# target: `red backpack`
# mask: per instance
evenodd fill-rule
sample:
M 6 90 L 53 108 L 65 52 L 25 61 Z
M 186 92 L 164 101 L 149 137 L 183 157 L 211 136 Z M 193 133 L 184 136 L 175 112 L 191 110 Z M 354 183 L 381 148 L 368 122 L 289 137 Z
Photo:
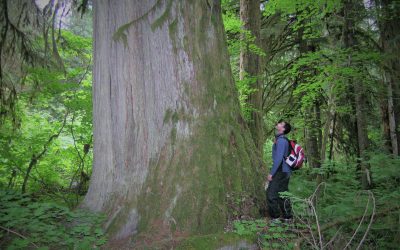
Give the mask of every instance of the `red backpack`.
M 301 168 L 305 160 L 305 156 L 303 148 L 298 144 L 297 144 L 295 140 L 289 140 L 288 138 L 284 137 L 289 143 L 289 155 L 285 157 L 285 162 L 290 166 L 292 170 L 297 170 Z

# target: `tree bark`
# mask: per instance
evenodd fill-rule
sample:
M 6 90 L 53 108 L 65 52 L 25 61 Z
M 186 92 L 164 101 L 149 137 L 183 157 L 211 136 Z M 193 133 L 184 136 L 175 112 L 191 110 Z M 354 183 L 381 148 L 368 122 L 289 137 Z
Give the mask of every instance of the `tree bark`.
M 321 156 L 319 151 L 321 147 L 318 139 L 321 137 L 321 123 L 319 113 L 318 100 L 314 100 L 314 103 L 308 104 L 305 108 L 304 122 L 305 126 L 305 136 L 306 144 L 307 160 L 312 168 L 317 168 L 322 164 L 320 160 Z M 315 52 L 316 48 L 313 44 L 308 44 L 303 35 L 304 29 L 300 28 L 298 31 L 299 49 L 300 56 L 310 52 Z M 298 81 L 303 81 L 310 75 L 315 73 L 315 70 L 310 68 L 304 67 Z M 320 178 L 319 176 L 317 181 L 319 182 Z
M 320 108 L 321 102 L 318 100 L 317 100 L 314 106 L 316 127 L 315 127 L 317 130 L 318 151 L 320 152 L 319 156 L 321 160 L 320 159 L 320 163 L 321 165 L 324 160 L 324 158 L 322 158 L 322 154 L 323 154 L 321 150 L 322 149 L 323 137 L 322 129 L 321 112 L 321 106 Z
M 382 138 L 384 141 L 384 146 L 387 152 L 392 152 L 392 148 L 391 131 L 390 126 L 389 109 L 388 105 L 389 101 L 389 97 L 388 95 L 389 91 L 389 87 L 388 82 L 387 83 L 384 76 L 382 82 L 382 83 L 387 86 L 387 88 L 382 90 L 383 93 L 382 93 L 379 101 L 380 105 L 381 124 L 382 128 Z
M 336 112 L 333 114 L 332 125 L 330 128 L 329 136 L 330 138 L 330 142 L 329 155 L 328 157 L 329 161 L 333 160 L 334 146 L 334 139 L 336 123 L 336 116 L 337 116 Z
M 393 94 L 392 81 L 391 80 L 387 81 L 386 80 L 387 85 L 388 99 L 387 110 L 389 123 L 390 139 L 391 148 L 392 154 L 396 156 L 399 155 L 398 141 L 396 129 L 396 114 L 394 106 Z
M 324 129 L 324 133 L 322 141 L 321 152 L 321 160 L 322 164 L 325 160 L 326 158 L 328 143 L 328 139 L 329 141 L 329 149 L 328 160 L 330 161 L 332 160 L 333 148 L 333 143 L 335 127 L 336 119 L 336 97 L 334 89 L 334 84 L 330 84 L 329 88 L 328 97 L 327 103 L 326 118 Z
M 358 150 L 361 161 L 358 168 L 361 170 L 361 184 L 364 189 L 369 189 L 371 186 L 371 179 L 369 169 L 369 165 L 365 162 L 367 159 L 366 152 L 369 146 L 369 143 L 367 127 L 367 123 L 365 115 L 368 109 L 366 102 L 366 90 L 363 82 L 359 79 L 354 78 L 349 80 L 349 82 L 352 86 L 354 90 L 354 96 L 356 116 Z M 357 44 L 357 41 L 355 35 L 355 22 L 357 9 L 360 5 L 359 2 L 352 0 L 344 0 L 343 10 L 344 12 L 344 17 L 343 38 L 345 47 L 354 50 Z M 348 55 L 348 65 L 354 67 L 351 54 Z
M 168 237 L 172 234 L 211 233 L 223 229 L 232 212 L 226 201 L 228 196 L 238 197 L 240 193 L 250 196 L 259 205 L 265 201 L 263 187 L 266 170 L 256 152 L 250 133 L 241 116 L 237 92 L 233 80 L 225 40 L 219 1 L 140 1 L 122 0 L 117 2 L 101 0 L 94 2 L 94 74 L 93 95 L 94 163 L 90 186 L 82 206 L 92 210 L 107 213 L 106 227 L 112 239 L 126 238 L 139 233 L 153 233 L 160 237 Z M 254 205 L 252 214 L 258 214 Z
M 264 142 L 263 119 L 262 94 L 263 93 L 262 82 L 260 78 L 261 71 L 260 56 L 250 50 L 249 43 L 245 42 L 246 46 L 242 46 L 240 56 L 240 79 L 242 80 L 247 77 L 256 78 L 251 83 L 249 87 L 254 90 L 248 95 L 247 104 L 252 108 L 251 115 L 251 119 L 248 123 L 252 137 L 258 150 L 262 155 Z M 253 43 L 260 47 L 260 27 L 261 23 L 260 12 L 260 1 L 256 0 L 240 0 L 240 18 L 243 24 L 244 29 L 251 32 L 255 39 Z M 244 34 L 242 40 L 246 40 L 245 36 Z
M 319 168 L 321 164 L 320 154 L 319 149 L 318 137 L 320 129 L 318 126 L 319 122 L 317 122 L 317 120 L 315 116 L 315 113 L 313 109 L 315 107 L 311 107 L 307 109 L 305 116 L 306 136 L 306 141 L 307 159 L 310 164 L 313 168 Z
M 398 38 L 399 34 L 398 25 L 400 21 L 400 9 L 394 0 L 375 0 L 376 3 L 380 12 L 380 16 L 378 17 L 378 21 L 380 32 L 380 38 L 382 47 L 385 57 L 383 70 L 385 71 L 384 76 L 387 87 L 388 95 L 388 109 L 390 136 L 390 140 L 392 152 L 395 155 L 400 155 L 399 149 L 400 141 L 400 72 L 400 63 L 398 59 L 400 52 L 400 43 Z

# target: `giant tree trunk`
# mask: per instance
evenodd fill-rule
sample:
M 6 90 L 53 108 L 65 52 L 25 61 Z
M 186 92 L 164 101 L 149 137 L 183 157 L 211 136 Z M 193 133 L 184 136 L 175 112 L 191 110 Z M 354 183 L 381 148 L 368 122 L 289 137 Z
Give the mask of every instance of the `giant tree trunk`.
M 240 78 L 242 81 L 245 77 L 249 77 L 253 79 L 250 84 L 250 88 L 254 90 L 249 95 L 246 101 L 251 108 L 251 119 L 248 123 L 253 139 L 260 153 L 263 153 L 264 136 L 263 125 L 263 118 L 262 95 L 263 91 L 262 84 L 260 77 L 261 70 L 260 57 L 257 53 L 252 52 L 247 42 L 246 46 L 242 46 L 240 56 Z M 251 33 L 255 39 L 253 43 L 258 46 L 260 46 L 260 27 L 261 23 L 260 12 L 260 1 L 256 0 L 240 0 L 240 18 L 243 24 L 243 28 Z
M 122 0 L 118 2 L 99 0 L 94 2 L 94 83 L 93 87 L 94 127 L 94 162 L 92 178 L 83 206 L 93 210 L 106 212 L 108 219 L 106 226 L 113 238 L 126 238 L 141 232 L 157 232 L 158 237 L 172 233 L 209 233 L 222 230 L 231 213 L 226 202 L 227 198 L 242 193 L 255 198 L 260 202 L 265 201 L 262 183 L 265 176 L 265 169 L 260 159 L 256 157 L 254 144 L 241 116 L 237 93 L 233 82 L 225 40 L 219 1 L 142 1 Z

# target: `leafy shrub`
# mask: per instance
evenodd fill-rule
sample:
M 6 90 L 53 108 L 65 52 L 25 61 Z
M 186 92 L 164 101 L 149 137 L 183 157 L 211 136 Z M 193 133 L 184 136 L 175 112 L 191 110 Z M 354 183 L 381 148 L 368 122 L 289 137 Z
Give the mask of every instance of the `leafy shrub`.
M 28 195 L 24 195 L 1 191 L 0 196 L 0 248 L 15 249 L 24 249 L 33 247 L 43 249 L 96 249 L 107 241 L 103 231 L 100 226 L 104 218 L 102 216 L 81 210 L 71 211 L 66 207 L 53 203 L 36 201 Z

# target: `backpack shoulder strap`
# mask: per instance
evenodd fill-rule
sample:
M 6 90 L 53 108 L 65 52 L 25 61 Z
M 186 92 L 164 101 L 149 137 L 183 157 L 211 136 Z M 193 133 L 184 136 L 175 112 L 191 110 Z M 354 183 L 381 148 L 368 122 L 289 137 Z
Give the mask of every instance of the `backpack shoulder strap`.
M 290 155 L 292 150 L 293 150 L 291 143 L 291 142 L 287 137 L 283 136 L 281 137 L 288 141 L 288 148 L 289 146 L 288 151 L 288 155 L 286 156 L 289 156 Z

